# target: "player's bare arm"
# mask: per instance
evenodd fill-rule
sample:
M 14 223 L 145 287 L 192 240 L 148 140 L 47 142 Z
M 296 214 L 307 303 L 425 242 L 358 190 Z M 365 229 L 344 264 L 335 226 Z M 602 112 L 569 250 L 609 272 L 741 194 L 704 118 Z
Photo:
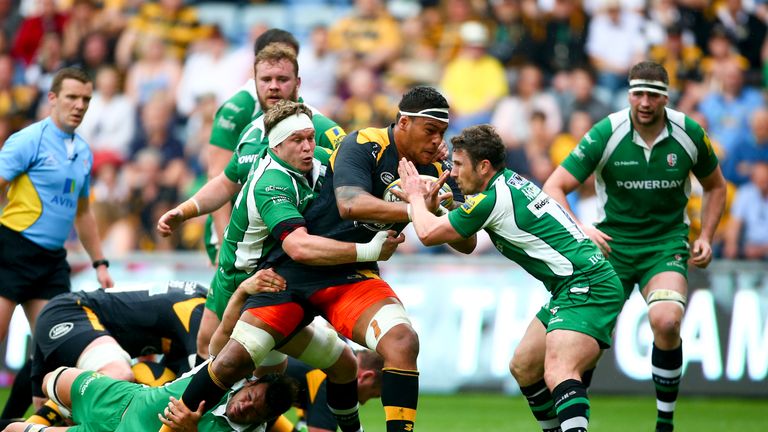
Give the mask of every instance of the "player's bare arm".
M 612 251 L 608 243 L 612 238 L 593 226 L 588 226 L 581 223 L 567 202 L 566 196 L 582 184 L 569 172 L 561 166 L 558 166 L 545 183 L 542 190 L 561 205 L 570 215 L 576 223 L 593 242 L 599 247 L 603 254 L 607 256 Z
M 208 214 L 218 209 L 230 201 L 241 189 L 242 185 L 232 181 L 223 172 L 215 178 L 204 185 L 193 197 L 171 210 L 162 215 L 158 222 L 157 230 L 161 236 L 166 237 L 171 235 L 184 221 L 197 216 Z
M 210 182 L 225 171 L 224 170 L 232 157 L 233 152 L 229 150 L 213 144 L 207 144 L 208 160 L 208 178 Z M 213 222 L 214 228 L 218 239 L 222 239 L 231 214 L 231 202 L 225 202 L 222 206 L 212 212 Z
M 404 241 L 404 236 L 393 231 L 379 232 L 369 243 L 359 243 L 343 242 L 324 237 L 309 234 L 305 227 L 298 227 L 283 239 L 282 248 L 295 261 L 309 265 L 334 265 L 366 261 L 376 261 L 389 259 L 399 244 Z
M 158 417 L 162 423 L 171 428 L 171 430 L 179 432 L 197 432 L 197 425 L 204 412 L 204 402 L 201 401 L 196 411 L 193 411 L 188 408 L 180 401 L 174 397 L 170 397 L 168 405 L 164 411 L 163 415 L 158 414 Z
M 74 225 L 81 243 L 88 254 L 92 261 L 103 261 L 105 258 L 102 249 L 95 217 L 90 207 L 89 198 L 79 198 L 78 203 L 77 212 L 74 221 Z M 114 286 L 114 282 L 109 273 L 107 265 L 100 265 L 96 267 L 97 279 L 102 288 L 109 288 Z
M 699 179 L 704 189 L 702 208 L 702 228 L 700 236 L 694 241 L 691 251 L 691 263 L 699 267 L 704 268 L 708 266 L 712 259 L 711 243 L 714 233 L 722 215 L 725 207 L 726 193 L 726 182 L 718 165 L 713 172 L 707 176 Z
M 341 186 L 334 189 L 340 215 L 344 219 L 350 219 L 369 222 L 370 221 L 392 223 L 404 223 L 408 222 L 408 218 L 406 207 L 403 203 L 397 203 L 387 202 L 374 196 L 362 188 L 357 186 Z

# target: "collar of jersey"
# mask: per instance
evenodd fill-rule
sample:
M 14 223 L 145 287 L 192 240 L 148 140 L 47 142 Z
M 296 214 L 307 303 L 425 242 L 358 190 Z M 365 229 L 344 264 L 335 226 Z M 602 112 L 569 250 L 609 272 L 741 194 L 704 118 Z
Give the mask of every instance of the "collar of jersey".
M 672 135 L 672 125 L 666 112 L 666 107 L 665 109 L 665 128 L 663 132 L 658 135 L 654 142 L 652 147 Z M 643 141 L 639 134 L 634 127 L 631 116 L 631 110 L 628 110 L 629 119 L 632 135 L 632 142 L 637 145 L 644 148 L 648 148 L 647 144 Z
M 286 170 L 297 178 L 303 179 L 306 182 L 308 182 L 304 174 L 281 159 L 271 150 L 273 149 L 268 149 L 267 152 L 268 156 Z
M 65 138 L 73 139 L 75 134 L 73 133 L 68 133 L 60 129 L 55 123 L 50 116 L 45 119 L 45 120 L 52 129 L 51 129 L 58 137 Z
M 241 380 L 232 387 L 233 390 L 228 393 L 226 402 L 218 406 L 213 410 L 211 412 L 212 415 L 225 419 L 228 424 L 232 427 L 234 431 L 243 432 L 248 429 L 252 425 L 244 425 L 232 422 L 226 415 L 226 407 L 229 401 L 233 395 L 243 387 L 246 381 L 245 380 Z
M 506 168 L 502 168 L 490 179 L 485 190 L 483 191 L 487 191 L 491 189 L 492 189 L 495 182 L 500 176 L 502 176 L 507 169 Z

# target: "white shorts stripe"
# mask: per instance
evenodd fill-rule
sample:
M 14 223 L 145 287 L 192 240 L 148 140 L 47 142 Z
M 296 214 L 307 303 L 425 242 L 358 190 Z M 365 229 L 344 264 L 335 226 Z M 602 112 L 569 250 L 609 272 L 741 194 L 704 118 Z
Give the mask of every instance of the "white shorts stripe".
M 662 369 L 652 365 L 652 373 L 663 378 L 677 378 L 681 376 L 682 367 L 672 370 Z

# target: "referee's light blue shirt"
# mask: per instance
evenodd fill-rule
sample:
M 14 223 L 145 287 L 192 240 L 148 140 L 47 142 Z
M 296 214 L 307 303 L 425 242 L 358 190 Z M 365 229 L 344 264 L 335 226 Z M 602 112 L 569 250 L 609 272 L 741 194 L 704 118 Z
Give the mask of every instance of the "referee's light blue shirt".
M 23 129 L 9 137 L 0 151 L 0 176 L 11 183 L 8 193 L 8 203 L 0 216 L 0 224 L 18 232 L 41 247 L 51 250 L 61 249 L 73 226 L 79 198 L 87 198 L 89 194 L 90 171 L 93 161 L 92 153 L 81 136 L 61 131 L 49 117 Z

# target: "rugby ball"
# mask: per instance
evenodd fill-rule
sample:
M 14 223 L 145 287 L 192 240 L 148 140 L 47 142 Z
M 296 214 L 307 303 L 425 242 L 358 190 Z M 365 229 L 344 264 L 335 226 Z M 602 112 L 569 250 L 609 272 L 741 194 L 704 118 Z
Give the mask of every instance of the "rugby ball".
M 174 372 L 162 365 L 162 364 L 150 361 L 141 361 L 132 366 L 132 370 L 135 378 L 135 383 L 143 384 L 154 387 L 160 386 L 175 379 L 176 375 Z
M 399 178 L 389 184 L 386 188 L 383 194 L 382 199 L 389 202 L 398 202 L 402 201 L 391 191 L 394 190 L 403 191 L 400 185 L 401 179 Z M 453 198 L 451 194 L 451 197 L 446 199 L 441 202 L 441 206 L 451 209 L 453 202 Z M 437 178 L 429 175 L 420 175 L 421 179 L 426 182 L 428 181 L 435 182 L 439 180 Z M 452 194 L 452 190 L 446 183 L 441 188 L 440 194 L 450 193 Z

